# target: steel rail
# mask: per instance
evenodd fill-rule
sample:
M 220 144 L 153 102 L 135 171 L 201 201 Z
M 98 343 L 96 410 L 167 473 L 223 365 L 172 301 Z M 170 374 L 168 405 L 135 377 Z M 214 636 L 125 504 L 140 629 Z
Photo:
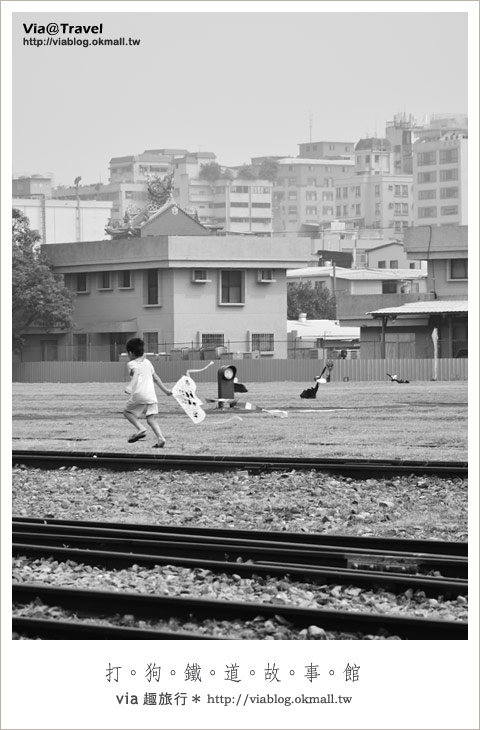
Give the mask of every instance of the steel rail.
M 299 543 L 317 546 L 327 546 L 356 549 L 368 549 L 388 551 L 404 551 L 418 553 L 432 553 L 436 555 L 444 555 L 466 557 L 468 553 L 468 542 L 431 540 L 427 539 L 391 538 L 307 532 L 292 532 L 273 530 L 260 530 L 174 525 L 92 521 L 65 519 L 12 516 L 13 530 L 26 531 L 38 525 L 65 527 L 75 527 L 83 531 L 88 529 L 125 530 L 140 534 L 144 532 L 162 536 L 173 534 L 191 537 L 219 537 L 223 539 L 252 539 L 256 541 Z
M 307 545 L 300 543 L 256 541 L 248 539 L 179 535 L 173 533 L 166 535 L 145 532 L 137 533 L 131 531 L 100 528 L 84 528 L 38 525 L 29 530 L 18 530 L 15 524 L 13 531 L 13 541 L 21 544 L 59 546 L 116 552 L 128 552 L 166 557 L 196 557 L 209 560 L 246 561 L 276 563 L 299 563 L 312 566 L 360 567 L 397 572 L 426 573 L 433 571 L 441 572 L 443 576 L 466 578 L 468 574 L 468 564 L 466 558 L 399 551 L 395 552 L 360 548 L 353 549 L 340 547 Z
M 426 595 L 436 597 L 440 595 L 447 597 L 468 594 L 468 582 L 462 579 L 404 575 L 399 573 L 364 569 L 306 565 L 300 564 L 236 562 L 183 557 L 169 557 L 153 555 L 78 549 L 79 548 L 54 547 L 47 545 L 33 545 L 13 543 L 13 555 L 20 557 L 35 558 L 51 558 L 60 562 L 71 560 L 79 564 L 86 564 L 116 569 L 137 565 L 141 565 L 152 568 L 158 565 L 208 570 L 217 573 L 235 574 L 246 577 L 261 576 L 265 578 L 288 576 L 293 579 L 324 583 L 350 585 L 358 585 L 369 588 L 378 586 L 402 593 L 408 589 L 423 590 Z
M 86 640 L 208 640 L 216 640 L 223 637 L 211 636 L 195 632 L 158 630 L 118 626 L 99 623 L 86 623 L 78 621 L 22 617 L 12 616 L 12 631 L 25 636 L 53 640 L 81 639 Z
M 12 453 L 12 461 L 14 465 L 30 465 L 41 468 L 57 468 L 61 466 L 78 466 L 84 468 L 105 468 L 119 470 L 146 468 L 153 469 L 163 469 L 200 470 L 213 471 L 218 470 L 247 469 L 257 471 L 300 470 L 311 470 L 370 476 L 400 474 L 431 474 L 467 477 L 469 463 L 460 461 L 445 462 L 435 461 L 379 460 L 294 457 L 258 457 L 231 455 L 203 456 L 160 454 L 133 454 L 105 452 L 24 451 L 15 449 Z
M 293 607 L 280 604 L 270 604 L 149 595 L 124 592 L 93 591 L 28 584 L 13 584 L 13 600 L 21 606 L 39 599 L 44 603 L 72 610 L 105 615 L 108 611 L 114 614 L 127 613 L 139 618 L 169 618 L 176 617 L 200 620 L 205 619 L 230 620 L 250 620 L 258 616 L 274 618 L 280 616 L 296 627 L 307 627 L 312 624 L 329 630 L 351 632 L 371 633 L 380 631 L 410 639 L 446 639 L 455 640 L 468 638 L 468 624 L 464 622 L 401 616 L 389 614 L 367 613 Z

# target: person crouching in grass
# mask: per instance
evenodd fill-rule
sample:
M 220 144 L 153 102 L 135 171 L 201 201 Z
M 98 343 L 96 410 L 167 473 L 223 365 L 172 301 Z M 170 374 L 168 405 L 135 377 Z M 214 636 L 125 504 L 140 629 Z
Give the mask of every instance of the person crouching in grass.
M 139 419 L 144 415 L 148 424 L 156 436 L 156 442 L 152 447 L 157 448 L 163 448 L 166 442 L 156 418 L 158 411 L 158 402 L 155 388 L 155 384 L 168 396 L 172 396 L 172 390 L 166 387 L 155 371 L 153 366 L 144 353 L 144 341 L 139 338 L 131 338 L 126 344 L 126 348 L 130 361 L 126 364 L 131 380 L 124 391 L 130 396 L 125 406 L 123 413 L 124 417 L 136 428 L 136 432 L 127 440 L 130 444 L 146 437 L 146 431 Z

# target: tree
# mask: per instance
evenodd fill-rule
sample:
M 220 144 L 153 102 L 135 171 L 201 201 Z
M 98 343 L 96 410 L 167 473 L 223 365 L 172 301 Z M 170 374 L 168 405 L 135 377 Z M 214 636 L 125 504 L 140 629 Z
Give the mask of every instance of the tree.
M 202 164 L 200 168 L 199 174 L 199 178 L 206 180 L 211 183 L 213 183 L 220 178 L 222 173 L 220 165 L 217 162 L 213 161 L 211 162 Z
M 17 352 L 21 350 L 24 343 L 22 336 L 29 326 L 36 326 L 48 330 L 55 328 L 70 329 L 74 326 L 73 317 L 73 295 L 63 284 L 63 277 L 55 274 L 45 254 L 40 248 L 40 234 L 30 229 L 30 220 L 17 209 L 12 209 L 12 328 L 13 350 Z
M 274 182 L 276 179 L 278 171 L 278 165 L 277 161 L 272 158 L 266 158 L 260 165 L 258 169 L 258 179 L 265 179 Z
M 237 178 L 247 180 L 252 180 L 257 179 L 257 172 L 254 166 L 250 165 L 242 165 L 237 172 Z
M 328 290 L 320 287 L 317 282 L 313 287 L 311 281 L 297 283 L 288 283 L 287 288 L 287 318 L 290 320 L 295 320 L 299 318 L 300 313 L 305 313 L 309 319 L 335 319 L 335 299 Z

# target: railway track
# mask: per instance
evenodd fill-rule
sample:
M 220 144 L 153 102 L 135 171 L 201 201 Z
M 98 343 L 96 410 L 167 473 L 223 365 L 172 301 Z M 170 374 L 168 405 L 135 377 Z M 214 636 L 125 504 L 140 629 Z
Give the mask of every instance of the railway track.
M 56 468 L 74 466 L 85 468 L 104 468 L 122 470 L 146 468 L 151 469 L 174 469 L 202 471 L 211 471 L 239 469 L 247 469 L 251 471 L 310 470 L 333 472 L 359 477 L 374 477 L 407 474 L 455 476 L 466 477 L 468 473 L 468 463 L 461 461 L 444 462 L 440 461 L 383 460 L 292 457 L 254 457 L 237 455 L 225 456 L 210 456 L 159 454 L 152 455 L 139 453 L 135 454 L 107 452 L 24 451 L 15 449 L 12 453 L 12 462 L 14 466 L 22 465 L 39 468 Z
M 67 561 L 111 568 L 130 566 L 173 565 L 245 577 L 281 578 L 286 577 L 319 585 L 327 583 L 359 586 L 363 589 L 376 587 L 395 592 L 422 590 L 425 595 L 455 597 L 467 593 L 467 547 L 465 543 L 317 535 L 312 534 L 156 526 L 31 519 L 16 517 L 13 521 L 13 555 Z M 280 615 L 293 626 L 315 625 L 350 632 L 392 632 L 406 638 L 466 638 L 468 624 L 458 621 L 443 621 L 403 616 L 315 609 L 302 609 L 289 606 L 187 598 L 177 598 L 102 591 L 84 591 L 49 586 L 20 584 L 13 587 L 14 601 L 20 604 L 35 600 L 92 615 L 112 609 L 140 617 L 165 616 L 246 620 L 260 614 L 268 617 Z M 39 632 L 43 638 L 66 638 L 69 631 L 77 638 L 153 638 L 131 628 L 115 627 L 87 625 L 18 617 L 14 619 L 14 630 L 23 633 Z M 172 638 L 172 631 L 161 630 L 155 638 Z M 212 638 L 199 633 L 177 638 Z

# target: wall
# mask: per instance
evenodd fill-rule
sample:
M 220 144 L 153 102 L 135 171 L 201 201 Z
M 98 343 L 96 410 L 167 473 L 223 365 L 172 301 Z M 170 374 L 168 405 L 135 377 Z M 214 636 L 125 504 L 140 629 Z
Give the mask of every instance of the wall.
M 45 214 L 46 244 L 67 243 L 97 239 L 107 239 L 104 229 L 111 215 L 112 203 L 108 202 L 86 201 L 81 201 L 78 209 L 76 201 L 51 199 L 45 201 Z M 12 206 L 19 209 L 29 218 L 31 228 L 36 229 L 42 234 L 43 228 L 42 201 L 38 199 L 28 200 L 17 198 L 12 200 Z M 80 237 L 78 237 L 77 220 L 77 210 L 80 211 Z
M 32 383 L 51 382 L 126 382 L 126 369 L 124 363 L 70 363 L 49 362 L 13 364 L 12 378 L 13 382 L 28 382 Z M 433 374 L 433 363 L 432 359 L 416 360 L 387 360 L 355 360 L 335 361 L 330 382 L 344 382 L 344 378 L 349 378 L 350 382 L 387 381 L 386 373 L 397 373 L 399 377 L 412 381 L 431 381 Z M 264 360 L 226 361 L 222 364 L 232 362 L 236 365 L 238 379 L 248 387 L 248 382 L 276 382 L 289 381 L 307 383 L 320 373 L 324 364 L 323 360 Z M 205 367 L 205 361 L 182 361 L 152 362 L 165 383 L 175 383 L 188 369 Z M 441 381 L 468 380 L 468 361 L 464 359 L 440 359 L 438 363 L 437 379 Z M 219 363 L 203 372 L 194 374 L 196 382 L 216 382 Z M 248 393 L 241 398 L 248 401 Z

